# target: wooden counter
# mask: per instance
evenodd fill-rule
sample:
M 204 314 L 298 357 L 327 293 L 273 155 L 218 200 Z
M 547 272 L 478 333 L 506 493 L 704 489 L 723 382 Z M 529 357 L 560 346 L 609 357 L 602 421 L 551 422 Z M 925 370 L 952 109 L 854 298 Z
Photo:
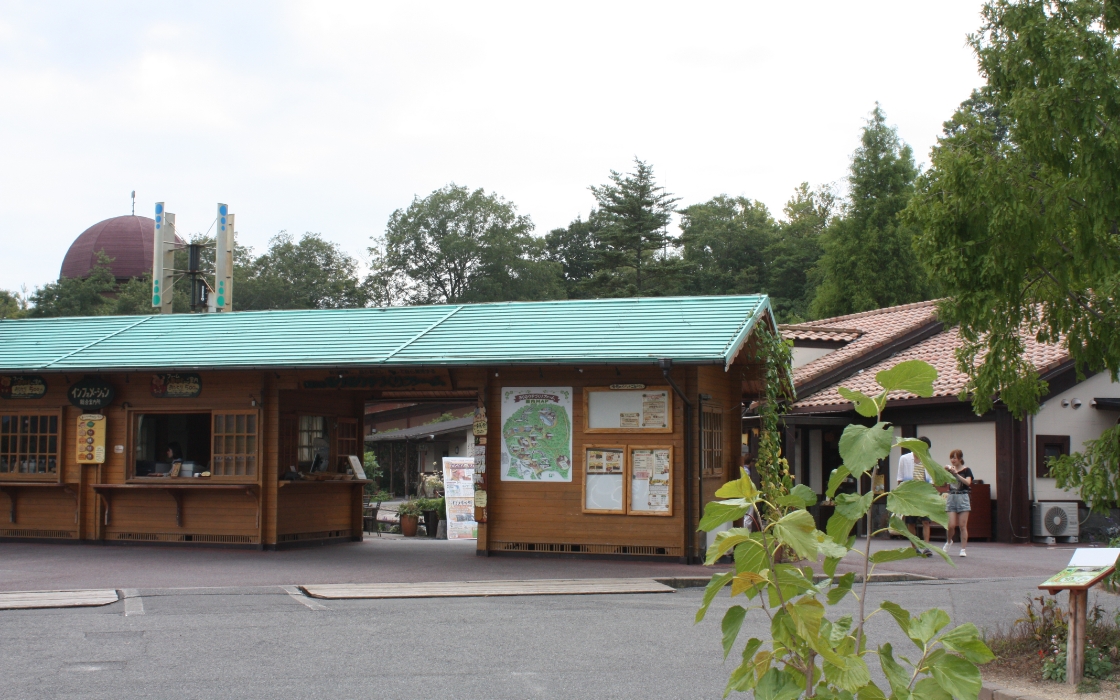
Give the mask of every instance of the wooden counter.
M 176 506 L 176 525 L 182 527 L 182 503 L 184 494 L 190 491 L 201 492 L 240 491 L 251 497 L 255 498 L 260 490 L 257 484 L 196 483 L 194 478 L 185 478 L 178 480 L 166 478 L 163 483 L 94 484 L 92 487 L 105 503 L 104 525 L 109 525 L 112 496 L 114 492 L 129 491 L 165 491 L 174 499 Z M 259 506 L 257 518 L 259 524 Z

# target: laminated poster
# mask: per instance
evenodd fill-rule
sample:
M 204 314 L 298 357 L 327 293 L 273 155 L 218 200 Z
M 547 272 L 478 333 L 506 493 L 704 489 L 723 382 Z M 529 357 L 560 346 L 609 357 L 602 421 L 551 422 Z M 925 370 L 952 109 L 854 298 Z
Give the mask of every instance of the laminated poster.
M 447 539 L 477 539 L 477 524 L 474 519 L 474 458 L 443 457 L 443 468 L 445 501 L 447 512 Z
M 624 448 L 608 448 L 588 447 L 585 451 L 585 509 L 618 512 L 623 512 Z
M 642 392 L 641 428 L 668 428 L 668 391 L 657 391 L 655 392 Z
M 669 448 L 631 449 L 631 492 L 630 511 L 665 513 L 670 511 L 670 479 L 671 471 Z
M 502 392 L 500 461 L 501 481 L 555 482 L 572 482 L 572 387 L 503 387 Z

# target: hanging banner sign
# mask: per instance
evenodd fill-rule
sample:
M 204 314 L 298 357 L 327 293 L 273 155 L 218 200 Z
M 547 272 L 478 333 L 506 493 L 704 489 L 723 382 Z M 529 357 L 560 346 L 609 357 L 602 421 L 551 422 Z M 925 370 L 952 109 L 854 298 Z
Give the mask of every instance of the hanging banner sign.
M 475 413 L 472 434 L 477 437 L 486 437 L 488 430 L 488 423 L 484 407 L 477 407 Z
M 115 390 L 111 384 L 99 378 L 87 378 L 69 387 L 67 395 L 71 404 L 82 409 L 103 409 L 111 404 L 115 396 Z
M 151 384 L 151 395 L 156 398 L 195 398 L 200 395 L 202 386 L 201 377 L 197 374 L 191 373 L 189 374 L 160 374 L 152 375 Z
M 477 539 L 477 524 L 475 520 L 474 487 L 474 462 L 472 458 L 443 457 L 443 471 L 446 507 L 447 511 L 447 539 Z
M 502 387 L 500 463 L 502 481 L 547 481 L 572 482 L 572 387 Z
M 42 398 L 47 392 L 47 384 L 43 377 L 36 375 L 2 375 L 0 379 L 0 399 L 35 399 Z
M 105 462 L 106 423 L 105 416 L 98 414 L 82 414 L 78 419 L 76 428 L 76 461 L 81 464 L 101 464 Z

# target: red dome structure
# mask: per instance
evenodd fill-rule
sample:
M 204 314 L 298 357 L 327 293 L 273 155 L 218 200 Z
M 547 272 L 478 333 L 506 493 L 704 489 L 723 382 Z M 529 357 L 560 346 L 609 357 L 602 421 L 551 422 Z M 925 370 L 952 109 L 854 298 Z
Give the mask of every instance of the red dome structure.
M 100 222 L 86 229 L 71 245 L 62 263 L 60 277 L 71 278 L 84 278 L 89 276 L 98 259 L 98 253 L 102 251 L 113 261 L 109 264 L 114 276 L 120 283 L 151 272 L 153 256 L 154 220 L 147 217 L 133 215 L 114 217 Z

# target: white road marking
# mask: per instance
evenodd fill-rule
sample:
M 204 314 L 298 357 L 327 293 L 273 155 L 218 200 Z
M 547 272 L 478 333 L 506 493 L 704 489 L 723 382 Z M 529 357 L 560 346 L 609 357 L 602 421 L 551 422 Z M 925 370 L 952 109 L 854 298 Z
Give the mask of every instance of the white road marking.
M 142 599 L 139 594 L 137 589 L 122 589 L 122 593 L 124 597 L 124 616 L 144 615 L 145 613 Z
M 329 610 L 328 607 L 307 596 L 296 586 L 282 586 L 281 588 L 291 597 L 312 610 Z

